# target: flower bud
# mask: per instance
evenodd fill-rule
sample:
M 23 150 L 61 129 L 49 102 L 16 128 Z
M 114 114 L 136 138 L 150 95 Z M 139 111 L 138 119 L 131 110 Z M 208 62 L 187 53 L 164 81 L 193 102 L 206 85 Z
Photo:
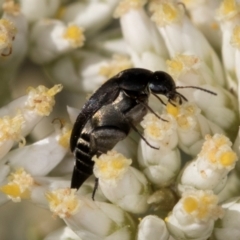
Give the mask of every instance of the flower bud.
M 138 233 L 137 240 L 144 240 L 148 239 L 155 240 L 168 240 L 169 238 L 169 233 L 166 227 L 166 225 L 164 221 L 156 216 L 150 215 L 148 215 L 142 219 L 138 227 Z
M 150 7 L 150 11 L 153 13 L 151 18 L 157 25 L 159 31 L 163 37 L 166 45 L 171 56 L 172 57 L 179 53 L 182 54 L 188 52 L 197 56 L 203 61 L 208 64 L 208 66 L 211 70 L 215 78 L 217 78 L 220 85 L 224 85 L 225 81 L 221 63 L 219 59 L 209 43 L 207 41 L 203 34 L 193 25 L 185 14 L 185 10 L 182 5 L 173 0 L 169 1 L 170 0 L 158 1 L 156 0 L 151 2 Z M 182 38 L 178 36 L 187 36 Z M 178 41 L 175 40 L 178 39 Z
M 207 135 L 201 151 L 198 155 L 197 159 L 187 164 L 179 178 L 178 190 L 181 192 L 187 191 L 187 189 L 191 188 L 207 190 L 207 189 L 212 190 L 216 193 L 221 191 L 225 185 L 229 171 L 233 169 L 236 163 L 237 159 L 237 155 L 232 151 L 231 146 L 232 145 L 228 138 L 223 135 L 216 134 L 212 137 Z
M 35 23 L 32 29 L 30 38 L 31 40 L 30 56 L 33 61 L 39 64 L 44 64 L 48 63 L 61 55 L 84 45 L 85 38 L 83 34 L 83 29 L 72 23 L 69 23 L 67 26 L 62 22 L 58 20 L 42 19 Z
M 221 207 L 217 205 L 218 201 L 217 196 L 210 191 L 192 191 L 184 194 L 177 204 L 175 206 L 172 211 L 165 220 L 168 229 L 170 233 L 174 238 L 190 240 L 191 239 L 207 239 L 211 234 L 213 230 L 215 220 L 223 216 L 223 211 Z
M 32 188 L 34 186 L 35 182 L 32 176 L 26 172 L 23 168 L 19 168 L 9 176 L 9 180 L 8 183 L 0 187 L 0 191 L 7 195 L 12 201 L 16 202 L 20 202 L 22 198 L 23 199 L 29 199 Z
M 165 60 L 168 55 L 165 45 L 162 38 L 153 23 L 149 19 L 143 8 L 145 1 L 143 0 L 133 1 L 135 0 L 122 0 L 119 4 L 115 12 L 115 17 L 120 17 L 121 28 L 126 42 L 128 46 L 131 57 L 135 67 L 143 67 L 152 70 L 166 69 Z M 136 22 L 138 26 L 136 29 Z M 138 37 L 141 36 L 141 38 Z
M 42 176 L 48 174 L 63 158 L 68 151 L 69 145 L 69 140 L 71 131 L 69 125 L 66 124 L 60 128 L 56 129 L 56 131 L 45 138 L 41 140 L 30 145 L 19 148 L 12 151 L 6 155 L 4 160 L 8 162 L 10 166 L 14 169 L 22 167 L 29 173 L 35 176 Z
M 59 0 L 50 0 L 52 1 L 44 0 L 39 1 L 37 0 L 20 0 L 21 10 L 25 16 L 26 16 L 29 21 L 35 21 L 39 19 L 50 17 L 54 16 L 54 15 L 57 11 L 59 6 L 60 6 L 61 1 Z
M 131 163 L 131 159 L 126 159 L 123 155 L 118 153 L 114 151 L 110 151 L 106 154 L 103 154 L 98 158 L 94 156 L 92 161 L 95 161 L 94 170 L 94 174 L 99 180 L 99 185 L 103 193 L 111 202 L 116 204 L 126 211 L 139 214 L 143 213 L 147 210 L 149 206 L 147 200 L 151 191 L 148 181 L 145 177 L 141 172 L 134 168 L 129 166 Z
M 164 114 L 160 115 L 163 120 L 157 118 L 154 114 L 150 113 L 145 116 L 143 121 L 141 123 L 144 129 L 144 135 L 146 139 L 147 143 L 142 139 L 140 140 L 138 152 L 138 161 L 142 170 L 149 180 L 154 184 L 158 186 L 168 186 L 174 179 L 179 172 L 181 163 L 180 158 L 179 152 L 176 146 L 178 142 L 178 139 L 176 131 L 176 124 L 174 118 L 171 117 L 171 115 Z M 152 148 L 157 146 L 159 149 Z M 148 145 L 151 144 L 151 146 Z
M 134 238 L 135 225 L 133 221 L 130 216 L 118 207 L 114 205 L 108 203 L 93 201 L 90 199 L 83 197 L 78 197 L 75 193 L 76 190 L 65 188 L 67 189 L 57 189 L 53 191 L 46 194 L 49 204 L 51 211 L 55 214 L 62 218 L 66 223 L 82 240 L 97 239 L 124 239 L 129 240 Z
M 203 139 L 206 134 L 218 132 L 219 133 L 223 133 L 223 130 L 203 116 L 200 109 L 194 104 L 189 102 L 185 102 L 180 105 L 178 103 L 174 105 L 169 102 L 166 107 L 166 112 L 176 119 L 177 126 L 177 130 L 179 142 L 178 143 L 180 148 L 186 153 L 194 156 L 199 152 L 204 139 Z
M 240 219 L 240 201 L 239 197 L 235 197 L 230 199 L 221 205 L 224 211 L 224 215 L 223 218 L 218 220 L 215 226 L 213 232 L 212 237 L 211 239 L 215 240 L 215 239 L 219 240 L 232 239 L 238 239 L 240 235 L 240 231 L 238 223 L 239 223 Z

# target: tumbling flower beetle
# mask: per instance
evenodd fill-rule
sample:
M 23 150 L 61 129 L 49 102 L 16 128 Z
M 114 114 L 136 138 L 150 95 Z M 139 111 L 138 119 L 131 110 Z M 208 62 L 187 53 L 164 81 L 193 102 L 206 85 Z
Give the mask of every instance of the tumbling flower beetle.
M 177 87 L 171 76 L 165 72 L 161 71 L 153 72 L 145 69 L 137 68 L 133 68 L 122 71 L 110 79 L 99 88 L 84 105 L 74 124 L 70 141 L 70 147 L 76 159 L 71 182 L 71 188 L 79 189 L 86 179 L 93 174 L 93 164 L 92 157 L 95 155 L 99 156 L 104 153 L 110 150 L 120 141 L 127 137 L 131 129 L 134 129 L 147 144 L 153 148 L 142 135 L 135 126 L 140 122 L 147 113 L 148 110 L 157 115 L 148 105 L 149 94 L 152 94 L 164 104 L 166 104 L 155 94 L 160 94 L 165 95 L 170 103 L 174 105 L 173 101 L 179 99 L 180 105 L 183 100 L 188 101 L 184 96 L 176 91 L 179 88 L 194 88 L 216 95 L 216 94 L 208 90 L 193 86 Z M 96 178 L 95 186 L 92 197 L 94 200 L 94 195 L 99 181 Z

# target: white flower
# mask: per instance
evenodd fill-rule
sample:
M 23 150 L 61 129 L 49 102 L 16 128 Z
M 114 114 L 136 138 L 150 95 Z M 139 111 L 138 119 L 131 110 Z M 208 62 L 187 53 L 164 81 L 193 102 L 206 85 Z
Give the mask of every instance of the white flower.
M 64 189 L 57 189 L 57 190 L 47 193 L 46 197 L 47 197 L 51 211 L 55 214 L 64 219 L 64 220 L 82 240 L 87 240 L 91 239 L 95 240 L 103 238 L 114 240 L 115 239 L 124 239 L 129 240 L 133 238 L 134 234 L 135 226 L 133 221 L 129 215 L 125 213 L 119 208 L 111 204 L 102 202 L 95 202 L 90 199 L 83 197 L 78 197 L 74 194 L 76 190 Z
M 161 33 L 164 39 L 169 52 L 172 57 L 180 53 L 189 52 L 197 56 L 206 63 L 208 63 L 207 65 L 217 79 L 220 85 L 224 85 L 225 81 L 222 69 L 221 63 L 216 54 L 204 36 L 199 30 L 195 28 L 186 15 L 185 11 L 182 5 L 179 4 L 175 1 L 156 1 L 151 2 L 150 11 L 153 12 L 151 19 L 158 25 L 159 32 Z
M 10 115 L 11 116 L 19 112 L 20 112 L 24 119 L 23 123 L 21 127 L 22 135 L 26 136 L 44 116 L 48 116 L 50 114 L 55 103 L 54 96 L 62 90 L 62 85 L 59 84 L 49 89 L 41 85 L 36 88 L 29 87 L 27 90 L 28 94 L 10 102 L 9 104 L 1 108 L 0 109 L 0 116 Z
M 91 40 L 89 44 L 95 51 L 104 52 L 107 54 L 115 54 L 124 55 L 128 54 L 127 47 L 126 43 L 122 37 L 120 28 L 118 29 L 113 29 L 107 30 L 102 33 L 100 31 L 99 35 L 98 35 L 92 39 Z
M 148 239 L 155 240 L 168 240 L 169 236 L 169 233 L 167 229 L 164 221 L 156 216 L 152 215 L 148 215 L 142 219 L 138 227 L 138 235 L 137 240 L 144 240 Z
M 20 0 L 21 8 L 21 10 L 28 20 L 32 22 L 33 21 L 47 17 L 51 17 L 52 16 L 56 13 L 61 2 L 60 0 L 50 0 L 52 1 L 44 0 L 40 1 L 36 0 Z
M 96 53 L 93 51 L 76 51 L 70 55 L 60 58 L 53 62 L 46 67 L 47 71 L 51 76 L 55 82 L 61 83 L 65 86 L 72 91 L 77 92 L 89 92 L 91 93 L 101 86 L 104 82 L 115 75 L 119 72 L 128 68 L 132 68 L 132 63 L 127 56 L 119 55 L 114 55 L 113 59 L 107 58 L 101 54 Z
M 201 31 L 218 53 L 221 49 L 222 39 L 222 37 L 219 25 L 215 18 L 214 11 L 216 11 L 217 7 L 219 7 L 219 1 L 213 0 L 207 0 L 209 1 L 201 0 L 197 0 L 193 1 L 183 0 L 183 3 L 187 9 L 189 14 L 190 14 L 191 20 Z M 202 17 L 204 14 L 204 18 Z
M 62 228 L 57 230 L 47 235 L 44 239 L 45 240 L 82 240 L 68 227 L 64 227 Z
M 231 171 L 227 178 L 226 183 L 222 191 L 218 193 L 219 201 L 221 203 L 229 199 L 240 195 L 240 180 L 239 175 L 236 170 L 235 168 L 233 171 Z
M 63 159 L 65 155 L 68 151 L 69 145 L 69 140 L 71 132 L 70 127 L 66 124 L 60 128 L 56 129 L 56 131 L 45 138 L 33 144 L 16 149 L 7 154 L 4 159 L 0 161 L 7 162 L 9 166 L 13 169 L 17 168 L 22 167 L 29 173 L 35 176 L 42 176 L 47 174 Z
M 80 203 L 76 195 L 75 196 L 76 190 L 77 189 L 71 189 L 67 188 L 65 189 L 60 189 L 54 190 L 50 192 L 46 193 L 46 197 L 49 203 L 50 210 L 56 215 L 60 217 L 61 218 L 67 218 L 77 213 Z
M 20 0 L 18 5 L 13 0 L 0 1 L 2 16 L 0 20 L 0 191 L 0 206 L 10 200 L 23 202 L 23 204 L 9 204 L 0 211 L 1 216 L 7 212 L 9 216 L 14 212 L 14 221 L 9 222 L 9 218 L 0 218 L 1 237 L 7 239 L 30 234 L 32 239 L 59 240 L 105 240 L 160 239 L 175 240 L 238 239 L 238 201 L 230 198 L 240 195 L 240 164 L 237 160 L 240 155 L 240 140 L 236 137 L 239 126 L 239 118 L 240 40 L 240 0 L 185 0 L 181 2 L 174 0 L 92 0 L 86 1 L 54 0 L 50 1 Z M 122 70 L 139 66 L 154 71 L 167 71 L 175 82 L 167 82 L 160 78 L 163 95 L 153 95 L 147 90 L 130 92 L 119 87 L 120 93 L 135 97 L 136 104 L 141 104 L 142 96 L 146 96 L 149 113 L 143 118 L 141 124 L 132 126 L 129 135 L 112 149 L 108 149 L 103 153 L 93 146 L 91 132 L 95 127 L 91 111 L 86 114 L 87 125 L 84 129 L 90 145 L 89 158 L 95 161 L 94 172 L 77 190 L 70 189 L 72 172 L 76 160 L 85 163 L 84 159 L 75 159 L 69 149 L 70 128 L 59 119 L 69 117 L 73 125 L 89 95 Z M 51 215 L 60 217 L 65 226 L 53 232 Z M 105 120 L 104 111 L 96 109 L 99 120 Z M 126 101 L 126 112 L 135 105 Z M 26 95 L 22 92 L 27 86 L 33 86 Z M 93 110 L 99 99 L 97 97 L 91 106 Z M 63 92 L 57 96 L 55 109 L 55 96 L 64 87 Z M 230 201 L 221 207 L 217 202 Z M 58 84 L 51 88 L 43 87 L 54 83 Z M 124 123 L 125 112 L 119 112 Z M 92 200 L 92 192 L 96 190 L 95 201 Z M 108 119 L 106 129 L 112 126 Z M 112 124 L 124 131 L 121 125 Z M 146 77 L 146 84 L 151 83 L 150 79 Z M 96 177 L 100 186 L 96 189 Z M 56 129 L 53 133 L 51 121 Z M 47 213 L 47 220 L 42 220 Z M 115 122 L 114 115 L 110 121 Z M 82 133 L 75 131 L 76 136 Z M 224 217 L 223 208 L 227 211 Z M 21 226 L 20 221 L 27 223 Z M 30 224 L 27 216 L 31 216 Z M 44 215 L 40 212 L 43 207 Z M 92 158 L 93 153 L 98 155 Z
M 17 202 L 21 201 L 21 199 L 26 199 L 30 198 L 32 188 L 36 183 L 31 175 L 26 172 L 23 168 L 20 168 L 10 174 L 8 183 L 0 187 L 0 191 L 8 196 L 12 201 Z
M 119 0 L 108 0 L 104 1 L 98 0 L 88 0 L 90 1 L 82 2 L 73 2 L 67 5 L 67 7 L 63 7 L 62 12 L 60 12 L 59 17 L 66 22 L 73 22 L 79 26 L 84 27 L 82 28 L 86 29 L 87 34 L 91 35 L 94 33 L 98 31 L 106 25 L 111 18 L 114 10 Z
M 35 23 L 32 29 L 30 38 L 31 40 L 30 56 L 33 61 L 39 64 L 44 64 L 49 62 L 55 59 L 61 55 L 82 46 L 84 43 L 85 38 L 83 34 L 83 29 L 76 25 L 77 24 L 69 23 L 67 26 L 59 20 L 45 19 L 39 21 Z
M 174 106 L 170 103 L 167 104 L 166 109 L 167 113 L 173 116 L 176 120 L 177 124 L 178 142 L 179 146 L 182 150 L 188 154 L 192 155 L 196 155 L 199 151 L 204 140 L 205 135 L 211 133 L 223 133 L 223 130 L 203 116 L 200 112 L 200 109 L 194 104 L 189 102 L 185 102 L 180 105 L 178 104 Z
M 201 151 L 198 155 L 197 159 L 192 161 L 187 164 L 182 173 L 179 177 L 179 181 L 178 188 L 180 192 L 185 192 L 189 188 L 201 189 L 205 190 L 210 189 L 217 193 L 221 191 L 225 185 L 229 171 L 233 169 L 237 160 L 237 155 L 232 151 L 231 146 L 231 142 L 224 135 L 216 134 L 212 137 L 207 135 Z
M 5 48 L 1 55 L 0 65 L 4 72 L 6 72 L 7 68 L 11 66 L 12 70 L 15 66 L 15 70 L 23 60 L 27 53 L 28 47 L 28 23 L 26 18 L 21 12 L 19 6 L 12 1 L 6 1 L 3 6 L 4 13 L 1 20 L 2 22 L 2 28 L 1 35 L 7 37 L 8 34 L 8 39 L 7 48 Z M 16 72 L 13 70 L 12 74 Z M 6 36 L 6 31 L 8 33 Z M 5 30 L 4 28 L 5 25 Z M 2 40 L 3 41 L 4 37 Z
M 227 79 L 230 90 L 231 89 L 235 92 L 239 91 L 238 90 L 237 81 L 236 71 L 235 67 L 236 65 L 236 61 L 235 54 L 236 56 L 236 51 L 233 46 L 234 45 L 232 40 L 231 40 L 233 32 L 233 30 L 236 26 L 236 25 L 240 23 L 239 12 L 239 4 L 237 1 L 233 0 L 227 0 L 229 1 L 224 0 L 220 5 L 217 12 L 217 18 L 220 24 L 221 29 L 222 33 L 222 51 L 223 61 L 226 71 Z
M 218 197 L 210 191 L 204 191 L 194 191 L 185 193 L 183 196 L 175 206 L 172 211 L 165 220 L 169 231 L 171 235 L 175 238 L 180 239 L 197 239 L 202 240 L 206 239 L 210 236 L 212 231 L 214 227 L 214 221 L 223 216 L 223 211 L 220 206 L 217 205 L 218 201 Z
M 1 118 L 0 119 L 0 158 L 4 157 L 12 147 L 15 141 L 19 142 L 19 145 L 24 145 L 25 143 L 25 139 L 23 136 L 22 131 L 22 127 L 24 124 L 24 119 L 23 114 L 19 113 L 17 115 L 13 117 L 5 116 Z
M 135 67 L 144 67 L 153 70 L 166 69 L 165 60 L 168 55 L 165 45 L 162 38 L 158 32 L 156 27 L 150 20 L 142 7 L 145 3 L 145 1 L 138 0 L 136 1 L 133 0 L 129 1 L 124 0 L 120 2 L 118 7 L 115 12 L 115 17 L 120 17 L 121 28 L 123 32 L 124 38 L 126 42 L 133 62 Z M 134 27 L 136 22 L 138 22 L 138 27 Z
M 230 199 L 226 202 L 222 204 L 222 208 L 224 209 L 224 214 L 223 218 L 218 220 L 217 223 L 214 228 L 212 236 L 216 239 L 220 240 L 231 239 L 238 239 L 239 237 L 240 231 L 238 223 L 240 218 L 240 202 L 239 197 L 235 197 Z
M 179 152 L 177 148 L 178 138 L 176 130 L 176 124 L 174 120 L 170 115 L 164 114 L 159 116 L 164 120 L 158 119 L 154 114 L 150 113 L 145 116 L 143 121 L 141 123 L 144 129 L 144 135 L 146 138 L 147 143 L 142 139 L 140 140 L 138 152 L 138 160 L 140 167 L 144 173 L 152 183 L 158 186 L 166 186 L 170 185 L 179 172 L 181 163 L 180 158 Z M 155 147 L 160 149 L 155 149 L 147 144 L 149 144 Z
M 134 168 L 129 166 L 131 163 L 131 159 L 126 159 L 123 155 L 118 153 L 114 151 L 110 151 L 106 154 L 102 154 L 99 158 L 93 156 L 93 161 L 95 161 L 94 170 L 94 174 L 99 180 L 99 185 L 104 195 L 113 203 L 119 206 L 126 211 L 139 214 L 145 212 L 149 207 L 147 200 L 151 191 L 151 189 L 147 180 L 141 172 Z
M 232 126 L 238 125 L 238 117 L 236 111 L 238 107 L 235 97 L 223 88 L 216 84 L 218 80 L 211 72 L 206 65 L 207 64 L 195 55 L 188 53 L 183 54 L 178 54 L 171 59 L 167 61 L 168 70 L 175 80 L 179 92 L 185 96 L 188 100 L 196 103 L 199 108 L 201 108 L 203 114 L 210 120 L 225 131 L 226 131 L 231 135 L 235 135 L 235 130 L 231 132 Z M 209 90 L 218 95 L 215 96 L 204 91 L 204 89 Z M 202 88 L 202 90 L 194 89 L 194 85 Z M 209 108 L 209 100 L 213 104 Z M 193 86 L 193 88 L 183 88 L 188 86 Z M 215 129 L 214 131 L 219 133 L 219 129 Z M 214 124 L 209 123 L 212 129 Z
M 0 19 L 0 26 L 1 30 L 0 39 L 0 43 L 1 59 L 2 57 L 6 57 L 10 55 L 11 55 L 12 51 L 12 47 L 13 41 L 15 37 L 16 33 L 16 28 L 14 24 L 10 21 L 6 19 Z

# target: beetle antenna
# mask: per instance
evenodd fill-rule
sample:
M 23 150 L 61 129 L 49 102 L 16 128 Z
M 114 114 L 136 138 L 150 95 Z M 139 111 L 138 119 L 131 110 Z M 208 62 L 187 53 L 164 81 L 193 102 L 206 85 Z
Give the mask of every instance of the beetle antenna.
M 217 93 L 211 91 L 206 89 L 194 86 L 178 86 L 176 87 L 175 88 L 175 89 L 182 88 L 192 88 L 200 90 L 208 93 L 213 95 L 217 95 Z

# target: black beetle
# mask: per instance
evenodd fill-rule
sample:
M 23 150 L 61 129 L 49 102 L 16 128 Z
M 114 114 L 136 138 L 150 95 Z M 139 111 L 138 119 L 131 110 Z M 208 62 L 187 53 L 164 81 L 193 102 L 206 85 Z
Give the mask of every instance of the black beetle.
M 171 76 L 165 72 L 161 71 L 153 72 L 145 69 L 137 68 L 133 68 L 122 71 L 103 84 L 90 98 L 85 104 L 77 118 L 73 128 L 70 140 L 70 147 L 76 159 L 71 182 L 71 188 L 79 189 L 86 179 L 93 174 L 93 167 L 94 163 L 91 158 L 95 155 L 98 156 L 112 149 L 117 143 L 127 137 L 132 127 L 148 145 L 152 147 L 135 127 L 143 118 L 149 110 L 157 116 L 154 112 L 148 105 L 148 100 L 150 93 L 157 97 L 164 105 L 165 103 L 155 94 L 160 94 L 165 95 L 170 103 L 175 104 L 172 102 L 178 98 L 181 105 L 182 99 L 188 101 L 184 96 L 176 91 L 177 88 L 194 88 L 202 90 L 215 95 L 213 92 L 193 86 L 181 87 L 176 87 L 175 83 Z M 97 187 L 97 178 L 92 196 L 93 198 Z

